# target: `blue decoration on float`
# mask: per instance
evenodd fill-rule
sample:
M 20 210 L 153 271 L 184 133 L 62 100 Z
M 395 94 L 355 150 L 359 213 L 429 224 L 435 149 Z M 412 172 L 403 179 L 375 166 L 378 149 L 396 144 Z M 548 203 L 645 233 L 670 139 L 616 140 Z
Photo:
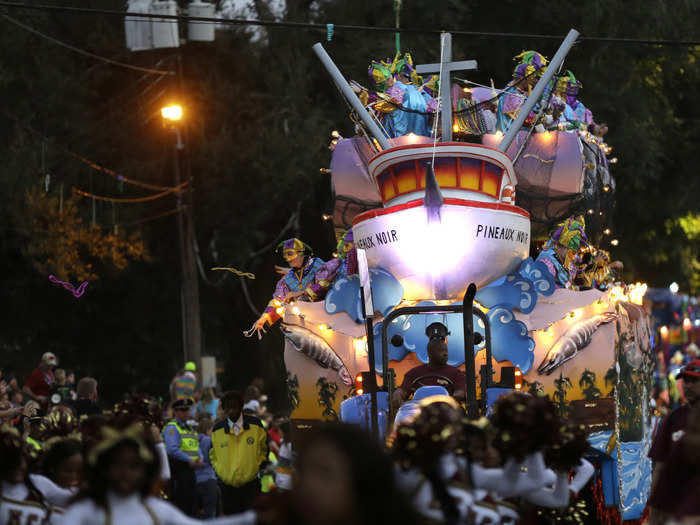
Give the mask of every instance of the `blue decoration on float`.
M 537 302 L 537 292 L 532 281 L 518 274 L 508 274 L 501 284 L 485 287 L 478 291 L 474 299 L 489 309 L 496 305 L 507 305 L 512 309 L 518 309 L 523 313 L 530 313 L 534 308 Z
M 357 324 L 363 322 L 362 311 L 362 304 L 360 292 L 360 283 L 358 275 L 352 275 L 337 280 L 326 295 L 324 306 L 326 312 L 330 315 L 345 311 Z M 385 316 L 403 299 L 403 287 L 391 273 L 381 268 L 370 268 L 369 270 L 374 308 Z
M 527 326 L 522 322 L 516 319 L 509 305 L 494 305 L 487 314 L 491 331 L 491 347 L 493 357 L 499 362 L 506 360 L 519 367 L 524 375 L 530 370 L 533 364 L 535 343 L 528 333 Z
M 554 277 L 549 271 L 546 265 L 540 261 L 534 261 L 530 256 L 521 263 L 517 273 L 529 280 L 533 283 L 535 291 L 540 294 L 545 296 L 549 296 L 553 294 L 556 287 L 556 282 Z

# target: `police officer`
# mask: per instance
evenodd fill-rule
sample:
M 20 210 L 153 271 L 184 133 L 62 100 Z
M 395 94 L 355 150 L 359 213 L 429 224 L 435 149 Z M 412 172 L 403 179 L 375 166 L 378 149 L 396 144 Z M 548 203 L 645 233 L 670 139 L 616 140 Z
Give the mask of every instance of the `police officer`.
M 163 436 L 171 470 L 172 492 L 172 502 L 185 513 L 191 516 L 197 516 L 197 499 L 195 469 L 204 463 L 200 455 L 198 434 L 187 422 L 193 403 L 192 399 L 181 399 L 174 402 L 172 406 L 174 417 L 163 429 Z

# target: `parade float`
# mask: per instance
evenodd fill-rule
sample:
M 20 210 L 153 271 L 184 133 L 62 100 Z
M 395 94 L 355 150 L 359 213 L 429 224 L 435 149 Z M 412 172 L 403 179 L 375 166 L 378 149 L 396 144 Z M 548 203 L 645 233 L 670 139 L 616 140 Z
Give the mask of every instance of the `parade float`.
M 600 517 L 617 513 L 624 520 L 641 518 L 651 480 L 651 465 L 646 456 L 650 441 L 649 396 L 653 367 L 649 317 L 642 305 L 646 285 L 617 283 L 607 254 L 589 239 L 605 236 L 600 218 L 609 211 L 615 189 L 601 132 L 575 96 L 580 85 L 570 72 L 554 77 L 577 34 L 573 30 L 550 63 L 536 52 L 522 53 L 512 82 L 503 90 L 452 86 L 450 71 L 475 69 L 474 61 L 452 62 L 449 35 L 441 36 L 441 63 L 413 67 L 410 57 L 371 64 L 369 89 L 358 82 L 348 83 L 319 43 L 314 50 L 353 110 L 356 137 L 344 138 L 334 132 L 330 168 L 336 208 L 330 214 L 338 231 L 346 230 L 337 253 L 336 273 L 317 281 L 325 287 L 323 296 L 311 290 L 304 301 L 278 292 L 257 327 L 281 320 L 293 424 L 299 432 L 321 421 L 341 419 L 361 423 L 385 436 L 395 415 L 388 399 L 409 369 L 428 361 L 426 327 L 437 320 L 448 327 L 448 363 L 467 373 L 467 411 L 470 416 L 483 415 L 500 394 L 514 390 L 549 396 L 562 416 L 585 425 L 599 473 L 594 487 Z M 367 267 L 364 288 L 356 264 L 359 252 Z M 533 252 L 538 245 L 552 253 L 550 259 Z M 424 81 L 417 73 L 440 73 Z M 557 264 L 556 249 L 562 249 L 564 260 Z M 553 86 L 563 86 L 556 101 Z

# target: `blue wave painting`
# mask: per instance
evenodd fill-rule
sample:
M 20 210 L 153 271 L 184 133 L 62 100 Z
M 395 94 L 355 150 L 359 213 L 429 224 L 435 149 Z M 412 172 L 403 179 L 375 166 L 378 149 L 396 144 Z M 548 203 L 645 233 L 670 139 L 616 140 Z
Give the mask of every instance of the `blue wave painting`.
M 363 322 L 362 311 L 362 304 L 360 292 L 360 282 L 357 274 L 338 279 L 326 295 L 324 306 L 326 313 L 333 314 L 345 312 L 357 323 Z M 369 268 L 374 308 L 385 316 L 403 299 L 403 287 L 391 273 L 381 268 Z
M 499 362 L 506 360 L 519 367 L 524 375 L 530 370 L 534 361 L 534 353 L 535 343 L 528 333 L 527 326 L 522 322 L 516 319 L 509 305 L 495 305 L 487 314 L 491 331 L 491 347 L 493 357 Z

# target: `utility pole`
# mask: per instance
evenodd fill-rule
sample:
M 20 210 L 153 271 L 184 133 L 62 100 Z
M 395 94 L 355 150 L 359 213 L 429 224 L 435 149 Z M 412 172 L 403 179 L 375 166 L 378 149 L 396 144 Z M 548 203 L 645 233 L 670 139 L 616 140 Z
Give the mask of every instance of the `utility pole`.
M 198 278 L 195 257 L 193 248 L 195 240 L 193 226 L 191 199 L 187 205 L 183 205 L 182 191 L 181 168 L 185 147 L 179 122 L 182 116 L 182 108 L 178 106 L 170 106 L 161 109 L 163 117 L 175 134 L 176 138 L 173 161 L 175 186 L 178 188 L 176 193 L 178 210 L 177 217 L 180 256 L 182 273 L 181 294 L 182 338 L 184 362 L 193 361 L 199 369 L 201 365 L 201 333 Z M 192 185 L 190 176 L 189 184 L 190 192 Z

